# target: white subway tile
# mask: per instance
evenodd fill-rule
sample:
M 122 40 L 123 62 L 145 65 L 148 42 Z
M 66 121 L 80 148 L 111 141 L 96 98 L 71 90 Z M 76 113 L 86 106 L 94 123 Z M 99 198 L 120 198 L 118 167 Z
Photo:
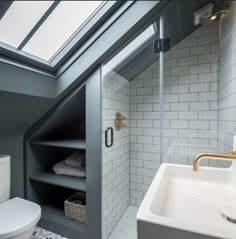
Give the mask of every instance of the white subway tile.
M 189 104 L 187 103 L 171 103 L 171 111 L 188 111 L 189 109 Z
M 145 112 L 146 111 L 152 111 L 152 104 L 137 104 L 137 111 Z
M 218 61 L 218 54 L 216 53 L 212 53 L 210 54 L 202 55 L 198 56 L 198 64 L 211 63 L 219 62 Z
M 152 95 L 148 96 L 144 96 L 144 101 L 141 103 L 158 103 L 159 101 L 159 96 L 157 95 Z
M 170 127 L 173 128 L 178 128 L 176 129 L 183 128 L 188 128 L 188 120 L 171 120 L 170 123 Z
M 137 159 L 143 160 L 141 161 L 144 162 L 144 160 L 152 160 L 152 153 L 150 152 L 137 152 Z
M 174 76 L 168 77 L 165 75 L 164 76 L 164 84 L 165 86 L 170 85 L 177 85 L 178 83 L 178 76 Z
M 137 95 L 152 95 L 152 88 L 150 87 L 146 87 L 142 88 L 137 88 Z
M 130 103 L 143 103 L 144 101 L 144 100 L 143 96 L 130 96 Z
M 157 86 L 159 85 L 159 79 L 155 78 L 150 78 L 152 79 L 145 79 L 144 82 L 144 87 L 148 87 Z
M 178 114 L 180 113 L 176 112 L 164 112 L 163 114 L 163 118 L 165 122 L 168 118 L 169 120 L 172 119 L 178 119 Z
M 202 111 L 200 112 L 199 113 L 199 119 L 202 120 L 217 120 L 218 116 L 218 111 Z
M 163 99 L 164 97 L 164 101 L 165 103 L 178 102 L 179 98 L 179 95 L 177 94 L 164 94 Z
M 144 152 L 154 152 L 152 153 L 156 152 L 160 152 L 160 147 L 159 147 L 156 145 L 154 145 L 144 144 Z M 147 174 L 146 176 L 148 176 Z
M 160 118 L 160 113 L 158 112 L 144 112 L 144 119 L 155 119 L 153 120 L 158 119 Z
M 152 120 L 137 120 L 137 127 L 142 128 L 152 128 Z
M 193 111 L 208 110 L 210 109 L 210 105 L 209 102 L 194 102 L 190 103 L 190 110 Z
M 199 74 L 199 82 L 209 82 L 218 81 L 218 74 L 216 73 L 205 73 L 203 74 Z
M 179 84 L 185 84 L 198 83 L 198 74 L 194 74 L 196 75 L 189 75 L 183 76 L 179 76 Z
M 187 75 L 189 74 L 189 66 L 181 66 L 177 67 L 171 68 L 171 76 Z
M 210 90 L 210 84 L 208 83 L 198 83 L 196 84 L 190 84 L 190 92 L 209 92 Z
M 189 129 L 179 129 L 179 137 L 188 137 L 186 138 L 191 137 L 192 137 L 198 133 L 198 131 L 197 130 Z
M 196 56 L 189 56 L 191 57 L 187 57 L 179 58 L 178 61 L 179 66 L 185 66 L 194 65 L 198 63 L 198 57 Z
M 203 73 L 207 73 L 211 71 L 210 66 L 210 64 L 197 64 L 199 65 L 194 65 L 190 66 L 190 74 L 196 74 Z
M 178 129 L 163 129 L 163 136 L 168 137 L 177 137 L 178 135 Z
M 135 79 L 131 81 L 130 86 L 132 88 L 144 87 L 144 80 L 140 79 Z
M 218 92 L 202 92 L 204 93 L 199 93 L 199 101 L 217 101 L 218 99 Z
M 159 136 L 160 134 L 160 130 L 159 129 L 151 128 L 153 129 L 145 128 L 144 131 L 144 135 L 147 136 Z
M 209 129 L 210 127 L 210 122 L 208 121 L 204 121 L 202 120 L 194 121 L 195 120 L 189 122 L 189 128 L 192 129 Z
M 137 94 L 136 88 L 130 88 L 130 95 L 132 96 L 136 96 Z
M 135 119 L 133 120 L 138 119 L 136 120 L 140 119 L 144 119 L 143 115 L 144 117 L 144 113 L 142 112 L 130 112 L 130 118 L 131 120 Z
M 190 56 L 199 55 L 205 54 L 209 54 L 210 52 L 210 45 L 204 45 L 202 46 L 197 46 L 190 48 Z
M 158 169 L 160 165 L 160 163 L 159 162 L 151 161 L 144 161 L 144 167 L 148 169 Z
M 144 129 L 142 128 L 130 128 L 130 134 L 133 135 L 137 136 L 140 135 L 144 135 Z
M 143 167 L 144 163 L 142 159 L 140 160 L 134 159 L 130 159 L 130 166 L 137 167 Z
M 143 151 L 143 146 L 145 145 L 141 144 L 130 144 L 130 150 L 135 151 Z
M 196 112 L 179 112 L 179 119 L 192 120 L 197 120 L 198 118 L 198 113 Z
M 188 84 L 184 84 L 186 85 L 176 85 L 170 86 L 171 93 L 188 93 L 189 92 L 189 88 Z
M 182 57 L 189 56 L 189 48 L 182 48 L 184 49 L 179 49 L 171 50 L 171 58 L 178 58 Z

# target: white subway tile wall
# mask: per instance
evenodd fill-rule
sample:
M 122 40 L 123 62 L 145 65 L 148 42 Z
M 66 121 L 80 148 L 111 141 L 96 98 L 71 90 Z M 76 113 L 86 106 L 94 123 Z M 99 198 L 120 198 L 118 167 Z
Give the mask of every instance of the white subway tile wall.
M 222 33 L 220 52 L 221 59 L 219 68 L 220 80 L 218 78 L 218 25 L 207 28 L 201 27 L 187 37 L 165 55 L 165 69 L 163 115 L 164 119 L 163 126 L 163 162 L 182 164 L 191 164 L 195 155 L 204 151 L 226 151 L 232 144 L 232 135 L 236 133 L 236 124 L 235 120 L 236 110 L 236 71 L 234 70 L 236 62 L 236 44 L 233 43 L 236 37 L 236 19 L 226 19 L 221 21 L 222 31 L 230 28 L 231 34 Z M 104 78 L 103 87 L 103 124 L 102 128 L 103 148 L 103 238 L 107 238 L 117 223 L 129 204 L 139 206 L 160 165 L 160 129 L 158 60 L 130 82 L 113 72 Z M 119 111 L 128 118 L 128 127 L 119 131 L 115 130 L 114 146 L 109 149 L 104 146 L 104 132 L 107 127 L 114 126 L 114 115 Z M 206 160 L 201 163 L 204 165 L 226 167 L 230 165 L 220 161 Z
M 129 81 L 121 77 L 114 72 L 109 73 L 111 74 L 105 76 L 102 83 L 102 156 L 102 186 L 103 190 L 102 195 L 102 214 L 103 239 L 107 238 L 114 228 L 128 207 L 129 205 L 129 133 L 129 127 L 116 130 L 114 126 L 114 118 L 116 113 L 119 112 L 123 115 L 128 118 L 128 127 L 129 125 Z M 107 149 L 105 146 L 105 129 L 108 127 L 114 127 L 114 143 L 112 147 Z
M 230 4 L 230 13 L 228 16 L 221 18 L 220 23 L 220 37 L 219 54 L 220 58 L 219 65 L 219 142 L 219 150 L 223 151 L 227 151 L 232 146 L 233 140 L 233 135 L 236 135 L 236 2 L 232 1 Z M 221 163 L 224 167 L 226 162 L 222 161 Z
M 166 162 L 182 164 L 191 164 L 195 155 L 204 151 L 217 151 L 218 115 L 218 23 L 210 28 L 201 27 L 187 37 L 165 55 L 164 105 L 163 140 L 163 161 Z M 130 205 L 139 206 L 150 184 L 160 165 L 160 139 L 159 86 L 158 69 L 159 63 L 155 62 L 143 72 L 130 82 L 130 188 Z M 206 160 L 202 162 L 203 165 L 218 166 L 218 163 Z M 236 112 L 236 108 L 224 110 L 224 114 L 231 115 Z M 232 91 L 232 87 L 228 86 L 228 91 Z M 220 89 L 223 92 L 224 83 Z

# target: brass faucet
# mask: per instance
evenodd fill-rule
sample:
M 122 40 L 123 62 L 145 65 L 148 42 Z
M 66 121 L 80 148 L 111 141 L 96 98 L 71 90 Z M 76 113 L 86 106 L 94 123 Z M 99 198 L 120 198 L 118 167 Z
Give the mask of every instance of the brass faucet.
M 218 160 L 231 161 L 236 160 L 236 151 L 234 151 L 231 149 L 228 154 L 214 153 L 204 153 L 198 154 L 195 158 L 193 162 L 193 171 L 195 171 L 195 172 L 199 171 L 199 164 L 202 159 L 213 159 Z

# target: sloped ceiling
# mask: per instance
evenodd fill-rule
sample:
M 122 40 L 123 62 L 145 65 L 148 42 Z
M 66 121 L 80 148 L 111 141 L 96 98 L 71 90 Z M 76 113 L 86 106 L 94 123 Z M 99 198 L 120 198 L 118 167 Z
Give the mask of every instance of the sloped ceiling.
M 175 46 L 179 42 L 199 27 L 193 24 L 193 20 L 194 12 L 196 11 L 210 2 L 209 0 L 176 0 L 171 2 L 164 10 L 162 14 L 164 18 L 165 37 L 170 38 L 171 47 Z M 158 30 L 159 22 L 159 17 L 157 17 L 156 23 L 157 29 L 157 33 L 154 37 L 144 44 L 136 51 L 133 53 L 118 66 L 115 70 L 116 72 L 128 80 L 131 80 L 143 71 L 149 66 L 153 63 L 159 58 L 159 54 L 153 52 L 153 42 L 154 38 L 159 38 L 159 28 Z M 219 11 L 224 6 L 225 0 L 212 0 L 214 7 L 214 12 Z

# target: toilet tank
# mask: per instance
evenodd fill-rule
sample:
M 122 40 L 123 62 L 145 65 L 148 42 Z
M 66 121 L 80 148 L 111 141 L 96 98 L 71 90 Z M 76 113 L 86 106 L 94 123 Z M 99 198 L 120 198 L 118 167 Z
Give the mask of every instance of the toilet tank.
M 8 155 L 0 155 L 0 203 L 4 201 L 5 201 L 10 198 L 10 156 Z

